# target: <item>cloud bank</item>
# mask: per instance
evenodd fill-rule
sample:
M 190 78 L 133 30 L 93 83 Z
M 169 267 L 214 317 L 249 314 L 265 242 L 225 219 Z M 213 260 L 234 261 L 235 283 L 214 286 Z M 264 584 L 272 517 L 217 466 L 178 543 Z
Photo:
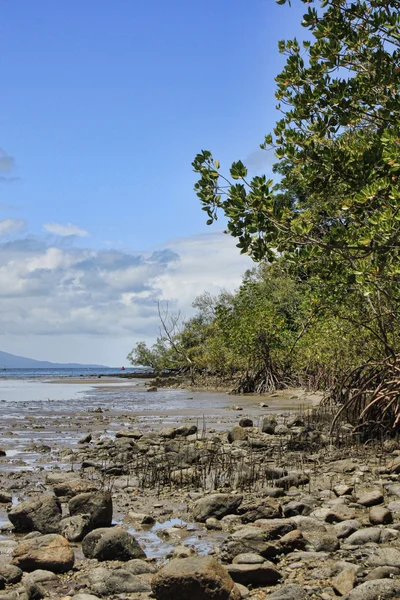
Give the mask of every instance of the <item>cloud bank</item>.
M 144 339 L 151 342 L 158 332 L 157 300 L 167 300 L 173 310 L 178 309 L 185 315 L 189 316 L 194 298 L 205 290 L 215 294 L 222 289 L 234 290 L 240 283 L 243 272 L 252 265 L 250 259 L 240 255 L 232 238 L 218 232 L 173 241 L 165 248 L 157 248 L 150 252 L 134 253 L 128 251 L 80 248 L 65 244 L 65 239 L 51 244 L 43 238 L 27 237 L 0 240 L 0 349 L 55 361 L 76 361 L 118 364 L 118 360 L 113 358 L 117 353 L 121 361 L 135 342 Z M 8 219 L 0 222 L 0 237 L 2 232 L 17 231 L 17 222 Z M 80 234 L 65 232 L 65 237 Z

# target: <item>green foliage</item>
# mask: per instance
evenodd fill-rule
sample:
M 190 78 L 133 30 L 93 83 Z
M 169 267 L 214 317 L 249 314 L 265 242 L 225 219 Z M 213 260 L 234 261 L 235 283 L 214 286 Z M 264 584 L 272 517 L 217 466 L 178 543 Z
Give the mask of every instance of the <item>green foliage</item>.
M 345 288 L 354 295 L 362 313 L 369 314 L 365 322 L 380 343 L 381 350 L 386 355 L 395 353 L 392 336 L 386 325 L 399 317 L 400 293 L 400 0 L 323 0 L 316 9 L 314 0 L 302 0 L 308 7 L 302 23 L 311 33 L 313 40 L 300 44 L 296 39 L 279 42 L 279 49 L 286 57 L 286 65 L 276 79 L 278 107 L 282 114 L 272 133 L 266 136 L 262 148 L 273 148 L 279 161 L 274 169 L 282 178 L 275 184 L 262 175 L 248 180 L 247 170 L 240 161 L 233 164 L 229 176 L 221 175 L 219 164 L 208 150 L 196 155 L 193 166 L 200 178 L 194 187 L 211 224 L 222 210 L 228 220 L 227 231 L 238 239 L 238 247 L 257 261 L 264 259 L 273 262 L 280 256 L 292 265 L 294 271 L 313 279 L 314 297 L 343 297 Z

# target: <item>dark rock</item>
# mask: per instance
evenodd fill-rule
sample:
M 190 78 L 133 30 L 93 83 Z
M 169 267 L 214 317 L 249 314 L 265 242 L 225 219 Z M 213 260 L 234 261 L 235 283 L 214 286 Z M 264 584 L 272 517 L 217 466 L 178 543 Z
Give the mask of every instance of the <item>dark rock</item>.
M 232 429 L 228 434 L 228 440 L 231 444 L 232 443 L 236 441 L 242 441 L 247 439 L 247 434 L 244 428 L 239 425 L 235 425 Z
M 11 509 L 8 513 L 8 518 L 14 526 L 16 532 L 21 532 L 38 531 L 41 533 L 53 533 L 57 532 L 61 518 L 61 505 L 57 498 L 53 495 L 43 495 L 36 498 L 33 498 L 18 504 Z
M 74 479 L 69 479 L 63 482 L 54 485 L 53 488 L 54 492 L 57 497 L 61 497 L 69 499 L 79 494 L 93 492 L 98 490 L 98 485 L 93 482 L 87 481 L 78 477 Z
M 219 519 L 229 514 L 234 514 L 241 503 L 243 498 L 241 495 L 225 494 L 211 494 L 196 501 L 193 510 L 193 515 L 196 521 L 205 522 L 210 517 L 215 517 Z
M 277 422 L 275 418 L 271 416 L 264 416 L 261 421 L 260 428 L 261 433 L 273 434 L 277 425 Z
M 93 434 L 89 433 L 78 441 L 79 444 L 87 444 L 91 442 L 92 440 L 92 435 Z
M 232 578 L 234 582 L 244 585 L 261 586 L 269 586 L 274 585 L 282 578 L 280 573 L 271 562 L 266 561 L 262 564 L 230 564 L 225 567 L 227 571 Z
M 120 527 L 114 527 L 112 528 L 103 528 L 97 529 L 88 534 L 83 540 L 82 545 L 82 550 L 84 555 L 89 558 L 94 558 L 100 561 L 113 560 L 128 561 L 132 559 L 140 559 L 146 557 L 145 553 L 134 537 Z
M 239 425 L 244 428 L 249 427 L 253 427 L 253 423 L 252 419 L 245 417 L 241 419 L 240 418 Z
M 68 504 L 69 510 L 71 516 L 86 514 L 90 515 L 91 527 L 107 527 L 111 525 L 113 511 L 112 498 L 110 492 L 104 492 L 92 493 L 88 493 L 78 494 L 71 499 Z

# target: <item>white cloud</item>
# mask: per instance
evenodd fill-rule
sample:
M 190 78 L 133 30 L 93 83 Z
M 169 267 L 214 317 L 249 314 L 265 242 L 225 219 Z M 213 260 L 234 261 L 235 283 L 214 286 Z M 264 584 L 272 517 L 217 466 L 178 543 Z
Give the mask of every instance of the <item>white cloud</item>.
M 43 226 L 44 230 L 48 232 L 62 237 L 71 236 L 85 237 L 89 235 L 87 231 L 75 225 L 71 224 L 61 225 L 63 224 L 56 223 L 48 223 Z
M 5 219 L 0 221 L 0 237 L 4 237 L 10 234 L 17 233 L 21 232 L 25 227 L 25 221 L 21 219 L 14 219 L 8 218 L 10 219 Z
M 123 364 L 124 358 L 137 340 L 154 341 L 159 329 L 156 300 L 167 300 L 172 310 L 180 310 L 183 316 L 189 316 L 192 311 L 191 305 L 195 297 L 206 290 L 216 295 L 222 289 L 233 290 L 239 286 L 242 274 L 253 265 L 248 257 L 240 255 L 233 238 L 218 232 L 214 233 L 176 240 L 152 252 L 134 253 L 115 250 L 76 248 L 64 241 L 58 245 L 30 237 L 0 243 L 0 349 L 24 355 L 61 362 L 73 361 L 97 363 Z M 36 352 L 27 351 L 36 348 Z

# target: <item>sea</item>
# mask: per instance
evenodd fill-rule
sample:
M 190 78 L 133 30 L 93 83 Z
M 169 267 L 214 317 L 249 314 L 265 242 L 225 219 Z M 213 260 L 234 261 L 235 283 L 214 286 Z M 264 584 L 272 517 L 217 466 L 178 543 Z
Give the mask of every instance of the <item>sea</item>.
M 0 369 L 0 378 L 5 379 L 25 379 L 64 378 L 98 378 L 100 374 L 103 377 L 120 375 L 122 373 L 131 374 L 140 373 L 146 373 L 150 371 L 145 368 L 138 367 L 124 368 L 125 369 L 108 367 L 88 368 L 81 368 L 18 368 L 14 369 L 6 368 Z

